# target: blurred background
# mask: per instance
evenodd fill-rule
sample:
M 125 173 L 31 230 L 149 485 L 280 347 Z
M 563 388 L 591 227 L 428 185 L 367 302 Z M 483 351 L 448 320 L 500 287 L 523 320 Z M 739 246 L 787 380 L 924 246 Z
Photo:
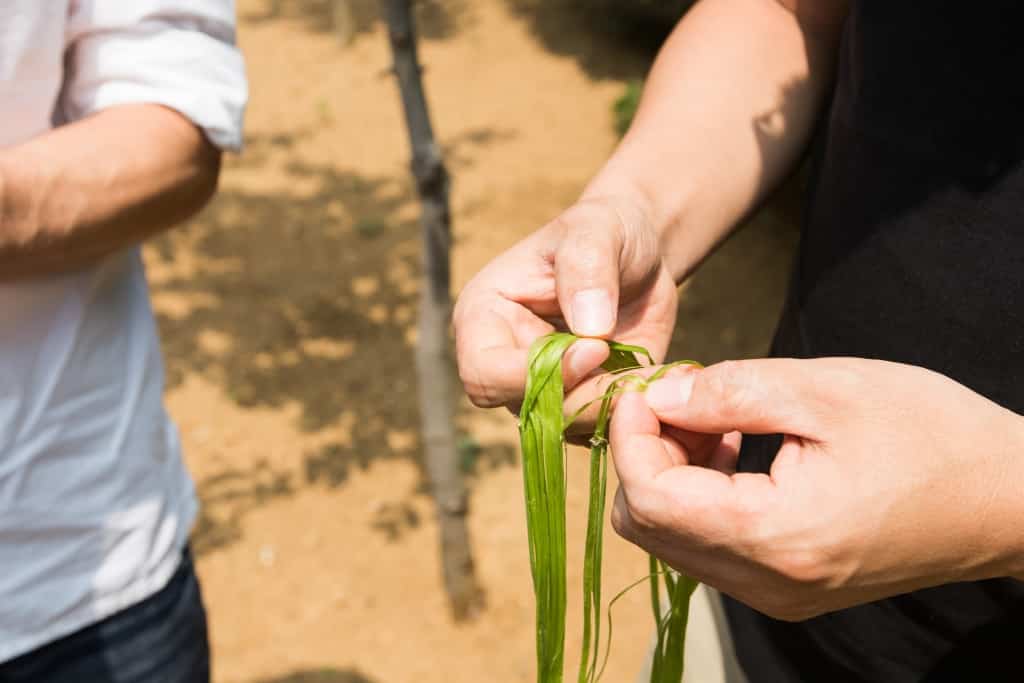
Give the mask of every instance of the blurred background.
M 413 361 L 420 268 L 418 204 L 408 164 L 409 150 L 386 32 L 377 0 L 239 0 L 240 42 L 247 58 L 251 89 L 245 153 L 226 162 L 219 195 L 197 219 L 147 245 L 146 254 L 168 367 L 168 404 L 179 426 L 203 507 L 193 542 L 210 617 L 215 681 L 257 683 L 359 683 L 529 681 L 533 675 L 533 609 L 515 421 L 504 411 L 478 411 L 462 399 L 457 410 L 459 464 L 469 491 L 468 529 L 483 605 L 465 620 L 452 617 L 442 581 L 436 515 L 423 474 Z M 421 0 L 416 7 L 424 81 L 434 126 L 452 180 L 453 292 L 495 255 L 567 208 L 614 148 L 654 54 L 687 2 L 591 0 Z M 720 249 L 683 290 L 671 357 L 711 361 L 764 354 L 775 323 L 796 239 L 798 189 L 793 182 Z M 613 649 L 605 681 L 632 681 L 649 643 L 651 619 L 646 591 L 639 588 L 616 605 Z M 575 665 L 579 639 L 579 590 L 586 501 L 586 464 L 581 452 L 569 452 L 569 618 L 566 662 Z M 646 556 L 606 531 L 604 590 L 607 596 L 647 573 Z

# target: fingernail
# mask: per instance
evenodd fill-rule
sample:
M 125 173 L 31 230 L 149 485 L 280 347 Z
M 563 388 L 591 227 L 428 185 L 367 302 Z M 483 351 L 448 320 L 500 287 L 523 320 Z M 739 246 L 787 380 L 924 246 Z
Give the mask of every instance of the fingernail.
M 602 289 L 595 288 L 579 291 L 574 295 L 572 303 L 571 320 L 573 331 L 577 334 L 585 336 L 597 336 L 607 334 L 611 331 L 613 323 L 611 299 L 607 291 Z
M 578 381 L 591 371 L 594 367 L 588 367 L 584 361 L 586 360 L 577 345 L 582 342 L 575 342 L 577 343 L 570 347 L 563 358 L 563 364 L 567 365 L 568 371 L 567 375 L 574 381 Z
M 695 372 L 687 372 L 686 374 L 676 377 L 667 377 L 656 381 L 649 385 L 645 392 L 645 396 L 649 407 L 656 412 L 669 412 L 684 407 L 688 401 L 692 392 Z

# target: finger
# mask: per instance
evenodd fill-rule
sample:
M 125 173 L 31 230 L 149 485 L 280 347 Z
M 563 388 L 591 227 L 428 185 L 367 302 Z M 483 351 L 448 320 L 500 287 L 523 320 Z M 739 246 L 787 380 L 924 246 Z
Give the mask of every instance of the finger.
M 688 478 L 698 482 L 713 483 L 716 488 L 729 487 L 730 477 L 703 467 L 689 466 L 681 462 L 679 455 L 667 446 L 658 420 L 639 392 L 628 392 L 622 396 L 612 417 L 610 429 L 610 444 L 617 473 L 628 495 L 630 489 L 651 491 L 661 486 L 660 481 L 670 472 L 682 481 Z
M 610 443 L 615 468 L 628 500 L 632 494 L 640 494 L 650 489 L 658 475 L 678 464 L 661 438 L 659 421 L 638 392 L 627 392 L 620 397 L 611 419 L 610 430 Z
M 619 227 L 607 224 L 611 220 L 607 211 L 592 211 L 583 203 L 558 219 L 565 224 L 565 234 L 555 254 L 555 271 L 557 298 L 571 330 L 579 336 L 596 337 L 608 337 L 615 328 L 618 307 L 620 274 L 619 261 L 623 243 Z
M 716 470 L 729 475 L 736 473 L 742 435 L 739 431 L 726 434 L 710 434 L 686 431 L 662 422 L 661 427 L 663 438 L 670 438 L 677 442 L 685 450 L 689 464 Z
M 679 465 L 664 444 L 658 420 L 639 393 L 632 392 L 622 396 L 611 421 L 610 442 L 614 465 L 619 478 L 630 520 L 642 527 L 655 528 L 670 526 L 674 535 L 697 542 L 746 543 L 745 533 L 757 527 L 748 522 L 769 509 L 778 498 L 776 487 L 769 476 L 761 474 L 732 474 L 703 467 Z M 723 442 L 729 450 L 739 447 L 735 435 L 729 435 Z
M 731 475 L 737 472 L 738 461 L 742 440 L 742 434 L 739 432 L 733 432 L 724 435 L 711 456 L 706 466 L 712 469 Z
M 629 541 L 636 543 L 640 540 L 638 536 L 636 526 L 630 514 L 629 509 L 624 493 L 623 487 L 620 484 L 616 489 L 616 491 L 610 513 L 610 521 L 614 529 L 620 536 Z
M 734 431 L 757 434 L 783 433 L 814 439 L 818 434 L 818 416 L 822 390 L 820 381 L 814 381 L 811 365 L 813 361 L 785 359 L 763 359 L 722 363 L 700 370 L 688 368 L 668 373 L 663 379 L 653 382 L 645 393 L 647 403 L 661 421 L 689 431 L 723 434 Z
M 480 349 L 478 354 L 468 354 L 464 360 L 460 360 L 460 373 L 466 392 L 477 407 L 494 407 L 503 405 L 518 416 L 524 394 L 528 369 L 528 348 L 491 347 Z M 562 366 L 563 384 L 568 389 L 576 385 L 604 362 L 608 354 L 608 347 L 604 342 L 589 339 L 578 341 L 566 351 Z M 477 372 L 481 365 L 485 365 L 486 373 Z M 484 356 L 482 364 L 478 356 Z
M 706 539 L 717 533 L 721 539 L 723 519 L 730 517 L 735 502 L 730 476 L 701 467 L 678 465 L 660 435 L 659 422 L 638 393 L 629 393 L 622 397 L 611 421 L 610 443 L 613 460 L 622 492 L 622 509 L 617 514 L 628 531 L 623 535 L 634 542 L 645 544 L 669 534 L 674 538 L 690 542 Z
M 563 382 L 566 391 L 571 390 L 600 367 L 609 356 L 609 347 L 605 341 L 593 339 L 579 339 L 570 346 L 565 353 L 562 360 Z
M 694 464 L 698 464 L 692 461 L 691 454 L 680 438 L 681 434 L 677 435 L 669 434 L 662 428 L 661 438 L 666 452 L 671 460 L 673 467 Z
M 568 437 L 589 437 L 593 432 L 595 423 L 600 407 L 602 397 L 612 383 L 624 376 L 622 374 L 596 371 L 586 377 L 566 395 L 563 405 L 564 414 L 567 418 L 575 417 L 574 421 L 567 427 L 566 433 Z M 657 371 L 658 367 L 650 366 L 630 371 L 629 374 L 645 378 Z M 612 409 L 617 405 L 618 396 L 612 398 Z
M 598 370 L 609 354 L 608 344 L 603 341 L 590 339 L 579 339 L 568 348 L 563 356 L 562 365 L 563 385 L 566 391 L 570 390 L 591 374 Z M 510 412 L 518 416 L 522 403 L 520 394 L 515 400 L 504 403 Z M 567 438 L 568 442 L 577 445 L 587 445 L 589 438 L 589 432 L 586 437 L 572 438 Z
M 525 388 L 528 348 L 520 343 L 520 338 L 528 337 L 531 332 L 535 338 L 550 331 L 550 326 L 539 319 L 531 316 L 521 307 L 511 302 L 496 300 L 489 305 L 479 305 L 460 315 L 455 322 L 458 371 L 466 392 L 474 404 L 480 407 L 494 407 L 507 404 L 522 398 Z M 520 309 L 522 313 L 504 311 L 509 307 Z M 517 318 L 515 327 L 510 321 L 510 317 Z

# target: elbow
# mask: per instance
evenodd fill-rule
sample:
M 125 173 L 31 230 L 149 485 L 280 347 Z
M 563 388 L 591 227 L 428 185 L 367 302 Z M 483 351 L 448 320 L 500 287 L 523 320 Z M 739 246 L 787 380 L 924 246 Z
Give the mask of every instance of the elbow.
M 192 172 L 187 183 L 187 197 L 183 204 L 183 208 L 187 214 L 183 219 L 192 217 L 204 208 L 214 196 L 218 188 L 223 153 L 203 136 L 197 149 L 192 167 Z

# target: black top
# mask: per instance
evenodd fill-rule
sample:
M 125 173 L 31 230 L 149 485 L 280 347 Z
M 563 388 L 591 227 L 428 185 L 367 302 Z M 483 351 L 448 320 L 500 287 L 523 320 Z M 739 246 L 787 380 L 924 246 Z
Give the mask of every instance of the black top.
M 954 1 L 854 0 L 845 30 L 836 90 L 820 139 L 802 239 L 788 299 L 773 346 L 773 355 L 799 357 L 856 356 L 891 360 L 923 366 L 945 374 L 1018 413 L 1024 413 L 1024 43 L 1024 2 L 1013 0 Z M 797 624 L 777 622 L 728 599 L 726 605 L 740 660 L 752 683 L 864 681 L 875 682 L 1024 680 L 1024 584 L 1009 579 L 942 586 L 827 615 Z M 779 440 L 747 437 L 741 454 L 740 469 L 767 472 Z

